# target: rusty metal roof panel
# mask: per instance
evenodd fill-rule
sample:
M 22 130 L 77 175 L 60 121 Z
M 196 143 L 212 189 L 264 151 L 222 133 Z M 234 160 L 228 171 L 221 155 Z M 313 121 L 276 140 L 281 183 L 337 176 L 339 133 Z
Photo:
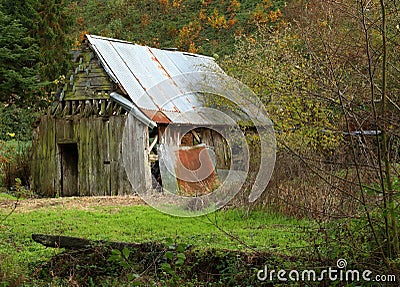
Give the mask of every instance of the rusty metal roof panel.
M 175 123 L 191 125 L 211 125 L 216 124 L 207 120 L 209 119 L 203 117 L 194 111 L 186 113 L 175 112 L 166 111 L 162 112 L 170 119 L 171 119 L 171 122 Z
M 167 124 L 171 123 L 171 121 L 164 113 L 160 111 L 146 110 L 142 109 L 141 111 L 148 117 L 153 121 L 157 123 L 160 123 Z
M 215 62 L 213 58 L 182 52 L 162 50 L 134 44 L 130 42 L 90 35 L 86 35 L 90 44 L 104 66 L 107 73 L 121 86 L 133 103 L 142 110 L 160 112 L 167 117 L 156 117 L 164 123 L 167 119 L 177 123 L 212 124 L 209 118 L 203 115 L 197 114 L 195 108 L 203 106 L 199 98 L 200 94 L 193 93 L 198 87 L 193 86 L 194 72 L 213 71 L 222 71 Z M 189 111 L 194 111 L 189 113 L 191 117 L 185 116 L 176 116 Z M 169 117 L 169 113 L 175 116 Z
M 170 78 L 181 75 L 181 71 L 179 69 L 171 59 L 169 55 L 177 52 L 174 51 L 162 50 L 161 49 L 149 48 L 150 50 L 162 65 L 163 68 Z

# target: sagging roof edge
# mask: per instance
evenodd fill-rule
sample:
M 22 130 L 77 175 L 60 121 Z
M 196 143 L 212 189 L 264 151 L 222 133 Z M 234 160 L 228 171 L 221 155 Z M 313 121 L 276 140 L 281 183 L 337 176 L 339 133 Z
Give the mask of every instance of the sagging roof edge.
M 119 104 L 124 108 L 129 111 L 129 113 L 133 114 L 138 120 L 147 126 L 151 128 L 157 127 L 157 123 L 148 118 L 145 114 L 130 101 L 123 96 L 115 92 L 111 92 L 110 95 L 111 99 L 118 103 Z

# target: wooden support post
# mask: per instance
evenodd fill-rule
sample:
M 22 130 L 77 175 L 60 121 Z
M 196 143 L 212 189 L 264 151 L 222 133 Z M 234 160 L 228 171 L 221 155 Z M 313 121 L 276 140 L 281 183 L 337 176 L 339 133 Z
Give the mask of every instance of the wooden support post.
M 150 153 L 156 144 L 157 144 L 158 140 L 158 135 L 156 135 L 154 139 L 149 148 L 148 153 L 150 156 Z
M 104 99 L 101 100 L 100 109 L 100 115 L 105 115 L 106 111 L 106 100 Z
M 69 101 L 65 101 L 65 105 L 63 111 L 62 110 L 62 115 L 63 117 L 69 115 L 71 110 L 71 102 Z
M 87 117 L 91 115 L 93 110 L 92 107 L 92 105 L 90 101 L 88 100 L 86 100 L 85 103 L 84 115 Z
M 93 111 L 95 115 L 98 115 L 99 113 L 99 100 L 94 99 L 93 102 Z
M 71 113 L 73 115 L 75 115 L 77 111 L 77 103 L 74 99 L 74 101 L 72 101 L 72 105 L 71 110 L 72 108 Z
M 107 105 L 105 115 L 107 116 L 111 116 L 113 112 L 113 103 L 110 99 Z
M 200 138 L 198 134 L 195 130 L 191 130 L 191 132 L 194 136 L 200 145 L 201 142 L 202 143 Z

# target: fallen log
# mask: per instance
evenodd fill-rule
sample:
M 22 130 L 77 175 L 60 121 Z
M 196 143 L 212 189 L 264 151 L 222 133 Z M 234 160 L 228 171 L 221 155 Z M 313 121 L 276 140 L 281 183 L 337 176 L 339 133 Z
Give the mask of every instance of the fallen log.
M 83 238 L 67 236 L 56 235 L 38 234 L 32 234 L 32 239 L 36 242 L 41 244 L 47 247 L 55 248 L 76 249 L 93 248 L 91 247 L 102 246 L 109 247 L 113 249 L 121 250 L 125 248 L 136 248 L 145 246 L 150 245 L 159 245 L 159 247 L 162 247 L 162 243 L 153 242 L 137 243 L 126 242 L 104 241 L 100 240 L 96 241 Z

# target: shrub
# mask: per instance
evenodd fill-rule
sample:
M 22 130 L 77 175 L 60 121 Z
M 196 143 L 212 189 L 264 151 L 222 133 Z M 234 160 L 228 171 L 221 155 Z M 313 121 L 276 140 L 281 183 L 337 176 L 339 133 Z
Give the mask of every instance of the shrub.
M 13 140 L 7 141 L 0 140 L 0 186 L 4 187 L 9 190 L 10 190 L 17 185 L 17 179 L 20 186 L 28 186 L 29 184 L 30 167 L 31 153 L 31 143 Z

